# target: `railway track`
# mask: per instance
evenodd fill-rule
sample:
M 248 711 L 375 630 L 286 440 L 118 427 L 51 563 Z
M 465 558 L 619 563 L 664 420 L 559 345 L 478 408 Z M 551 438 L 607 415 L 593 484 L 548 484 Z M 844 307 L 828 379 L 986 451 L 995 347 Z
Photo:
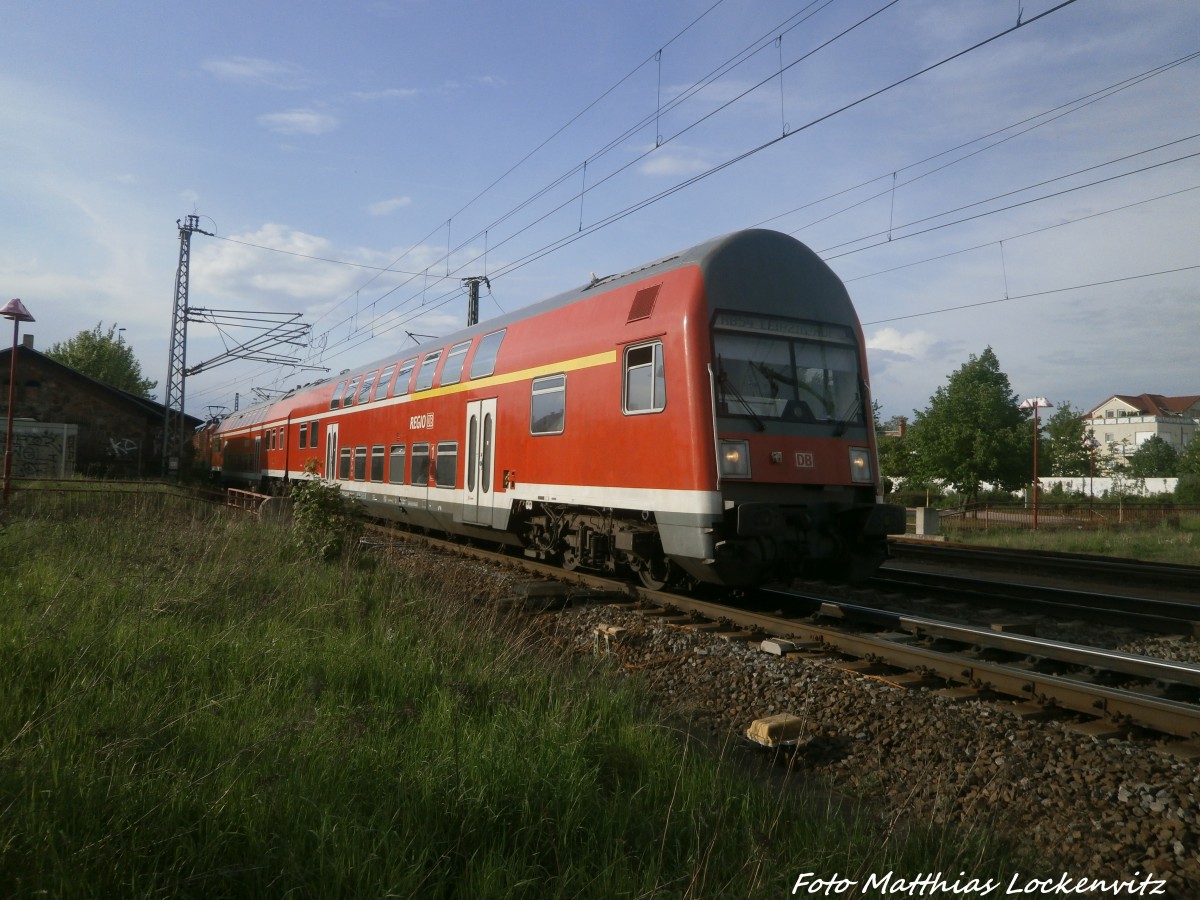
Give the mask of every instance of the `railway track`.
M 761 591 L 737 604 L 652 590 L 607 577 L 559 568 L 466 545 L 405 532 L 403 537 L 483 559 L 515 564 L 542 580 L 523 589 L 526 599 L 562 598 L 570 594 L 572 584 L 606 600 L 641 601 L 645 613 L 670 624 L 686 624 L 748 642 L 774 638 L 778 652 L 834 652 L 865 661 L 862 669 L 883 665 L 912 675 L 897 678 L 912 684 L 927 684 L 932 677 L 945 686 L 992 692 L 1031 704 L 1023 712 L 1066 710 L 1094 720 L 1094 734 L 1118 734 L 1140 729 L 1187 739 L 1200 736 L 1200 666 L 1140 656 L 896 612 L 883 606 L 847 601 L 826 590 L 801 591 L 778 589 Z M 394 529 L 371 525 L 373 532 L 395 538 Z
M 835 597 L 823 589 L 778 591 L 740 598 L 740 606 L 655 592 L 630 584 L 492 554 L 457 543 L 428 540 L 439 552 L 429 559 L 406 540 L 396 548 L 398 563 L 431 574 L 459 564 L 456 556 L 502 559 L 503 565 L 480 567 L 478 602 L 514 606 L 520 624 L 555 645 L 594 657 L 610 676 L 627 674 L 664 707 L 673 729 L 723 744 L 733 735 L 753 736 L 767 723 L 787 718 L 791 747 L 745 758 L 746 765 L 779 763 L 879 804 L 888 816 L 973 828 L 985 817 L 991 829 L 1024 846 L 1044 846 L 1048 865 L 1124 879 L 1137 870 L 1167 878 L 1170 897 L 1200 897 L 1200 803 L 1196 767 L 1200 743 L 1136 728 L 1132 721 L 1177 717 L 1158 724 L 1172 732 L 1193 733 L 1197 727 L 1193 672 L 1186 666 L 1162 666 L 1100 652 L 1094 647 L 1070 648 L 1071 658 L 1048 663 L 1061 648 L 1050 644 L 1037 648 L 1009 643 L 990 647 L 994 634 L 953 631 L 954 623 L 870 608 L 867 592 Z M 917 650 L 945 654 L 946 677 L 932 675 L 927 656 L 903 666 L 884 662 L 886 652 Z M 1012 695 L 1001 696 L 986 686 L 998 683 L 991 667 L 1010 669 Z M 1074 699 L 1054 699 L 1049 691 L 1077 691 Z M 1177 677 L 1182 686 L 1169 688 L 1159 678 Z M 396 536 L 388 531 L 376 539 L 390 545 Z
M 985 610 L 1003 609 L 1010 614 L 1078 619 L 1123 628 L 1132 628 L 1160 634 L 1200 637 L 1200 603 L 1192 600 L 1149 596 L 1135 593 L 1112 593 L 1110 589 L 1052 586 L 1029 579 L 990 580 L 980 574 L 891 568 L 882 570 L 869 583 L 873 589 L 924 602 L 939 602 L 968 609 Z
M 942 569 L 953 568 L 1013 576 L 1065 581 L 1076 586 L 1093 585 L 1109 589 L 1120 588 L 1134 590 L 1143 595 L 1150 594 L 1169 595 L 1200 606 L 1200 566 L 1156 563 L 1069 553 L 994 548 L 899 537 L 889 541 L 889 552 L 893 563 L 885 566 L 885 572 L 912 563 L 930 564 Z
M 1200 735 L 1200 666 L 1145 657 L 1035 637 L 905 615 L 811 595 L 778 592 L 787 600 L 802 598 L 818 606 L 816 623 L 800 625 L 798 635 L 803 642 L 815 642 L 861 658 L 944 679 L 948 683 L 989 690 L 1035 702 L 1040 708 L 1069 710 L 1105 720 L 1116 731 L 1133 726 L 1187 738 Z M 863 623 L 882 631 L 868 631 L 820 623 L 830 619 L 844 623 Z

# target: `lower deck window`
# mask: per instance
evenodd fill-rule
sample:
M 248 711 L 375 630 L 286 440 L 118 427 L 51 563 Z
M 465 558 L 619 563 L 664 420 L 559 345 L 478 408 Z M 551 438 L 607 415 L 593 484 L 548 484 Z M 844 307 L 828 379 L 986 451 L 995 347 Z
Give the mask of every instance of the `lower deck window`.
M 372 446 L 370 469 L 370 480 L 373 482 L 382 482 L 384 479 L 385 455 L 385 447 L 381 445 Z
M 412 446 L 412 459 L 411 484 L 418 486 L 428 486 L 430 466 L 430 445 L 426 443 L 417 443 Z
M 406 457 L 406 447 L 402 444 L 391 445 L 389 456 L 389 482 L 395 484 L 404 484 L 404 473 Z
M 438 487 L 451 488 L 455 487 L 457 470 L 458 447 L 457 442 L 440 442 L 437 446 L 437 457 L 435 469 L 435 482 Z
M 342 448 L 340 452 L 339 463 L 338 478 L 342 480 L 347 480 L 350 478 L 352 451 L 350 448 Z
M 358 481 L 362 481 L 366 479 L 367 447 L 360 446 L 355 448 L 354 453 L 354 480 Z

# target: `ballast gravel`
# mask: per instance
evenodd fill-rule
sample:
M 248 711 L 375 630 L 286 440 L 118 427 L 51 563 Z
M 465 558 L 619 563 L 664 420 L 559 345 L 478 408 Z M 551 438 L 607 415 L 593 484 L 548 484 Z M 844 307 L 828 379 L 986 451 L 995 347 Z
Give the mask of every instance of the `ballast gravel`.
M 745 641 L 729 641 L 684 627 L 661 624 L 628 608 L 589 606 L 558 612 L 553 628 L 562 636 L 585 643 L 601 624 L 625 629 L 618 641 L 599 642 L 600 651 L 612 655 L 614 670 L 643 680 L 663 703 L 718 734 L 741 733 L 756 719 L 787 712 L 802 719 L 799 752 L 803 767 L 841 789 L 867 796 L 893 816 L 973 827 L 984 826 L 1036 851 L 1051 869 L 1094 877 L 1128 879 L 1137 872 L 1167 879 L 1173 897 L 1200 897 L 1200 770 L 1195 762 L 1164 753 L 1147 741 L 1099 740 L 1070 730 L 1067 722 L 1023 720 L 1002 700 L 951 699 L 931 689 L 912 689 L 842 669 L 834 657 L 776 657 Z
M 601 657 L 616 677 L 638 678 L 669 715 L 683 718 L 719 739 L 743 735 L 754 720 L 785 712 L 801 718 L 797 763 L 835 790 L 865 798 L 889 817 L 985 829 L 1035 853 L 1049 873 L 1122 880 L 1150 874 L 1167 880 L 1167 897 L 1200 898 L 1200 762 L 1167 752 L 1151 739 L 1099 739 L 1071 730 L 1071 721 L 1023 719 L 1006 700 L 945 696 L 934 689 L 902 687 L 886 679 L 846 671 L 835 656 L 768 654 L 754 642 L 724 639 L 706 631 L 666 623 L 632 605 L 589 602 L 549 611 L 528 611 L 547 640 Z M 511 596 L 515 573 L 459 559 L 468 567 L 473 600 L 489 604 Z M 1190 661 L 1200 661 L 1197 642 L 1154 638 L 1122 646 L 1123 651 Z M 453 567 L 452 559 L 442 554 L 437 565 Z M 464 583 L 462 574 L 442 582 Z

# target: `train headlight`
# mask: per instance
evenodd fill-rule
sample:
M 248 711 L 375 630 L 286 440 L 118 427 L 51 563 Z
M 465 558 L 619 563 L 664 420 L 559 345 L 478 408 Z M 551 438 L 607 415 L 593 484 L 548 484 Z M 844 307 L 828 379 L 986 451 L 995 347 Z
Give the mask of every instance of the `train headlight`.
M 750 468 L 749 447 L 747 441 L 734 441 L 722 440 L 719 444 L 719 464 L 721 477 L 740 478 L 749 478 L 751 474 Z
M 849 457 L 852 481 L 856 483 L 873 483 L 873 475 L 869 450 L 861 448 L 849 448 Z

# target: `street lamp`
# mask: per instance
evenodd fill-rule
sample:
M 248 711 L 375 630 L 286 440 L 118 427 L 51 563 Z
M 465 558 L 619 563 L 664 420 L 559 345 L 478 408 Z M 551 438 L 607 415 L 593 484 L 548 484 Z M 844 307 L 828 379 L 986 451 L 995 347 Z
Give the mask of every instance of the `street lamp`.
M 1089 454 L 1089 502 L 1094 502 L 1094 475 L 1095 453 L 1100 444 L 1099 440 L 1095 438 L 1094 434 L 1090 434 L 1084 439 L 1083 443 Z
M 15 409 L 18 335 L 20 321 L 33 322 L 34 318 L 23 305 L 20 299 L 13 298 L 0 312 L 0 316 L 12 320 L 14 324 L 11 355 L 10 378 L 8 401 L 6 438 L 3 473 L 3 489 L 2 494 L 3 506 L 7 508 L 10 490 L 14 418 Z
M 1035 531 L 1038 526 L 1038 490 L 1037 457 L 1039 430 L 1038 409 L 1052 407 L 1052 403 L 1043 397 L 1035 397 L 1024 400 L 1018 408 L 1033 410 L 1033 445 L 1032 526 Z

